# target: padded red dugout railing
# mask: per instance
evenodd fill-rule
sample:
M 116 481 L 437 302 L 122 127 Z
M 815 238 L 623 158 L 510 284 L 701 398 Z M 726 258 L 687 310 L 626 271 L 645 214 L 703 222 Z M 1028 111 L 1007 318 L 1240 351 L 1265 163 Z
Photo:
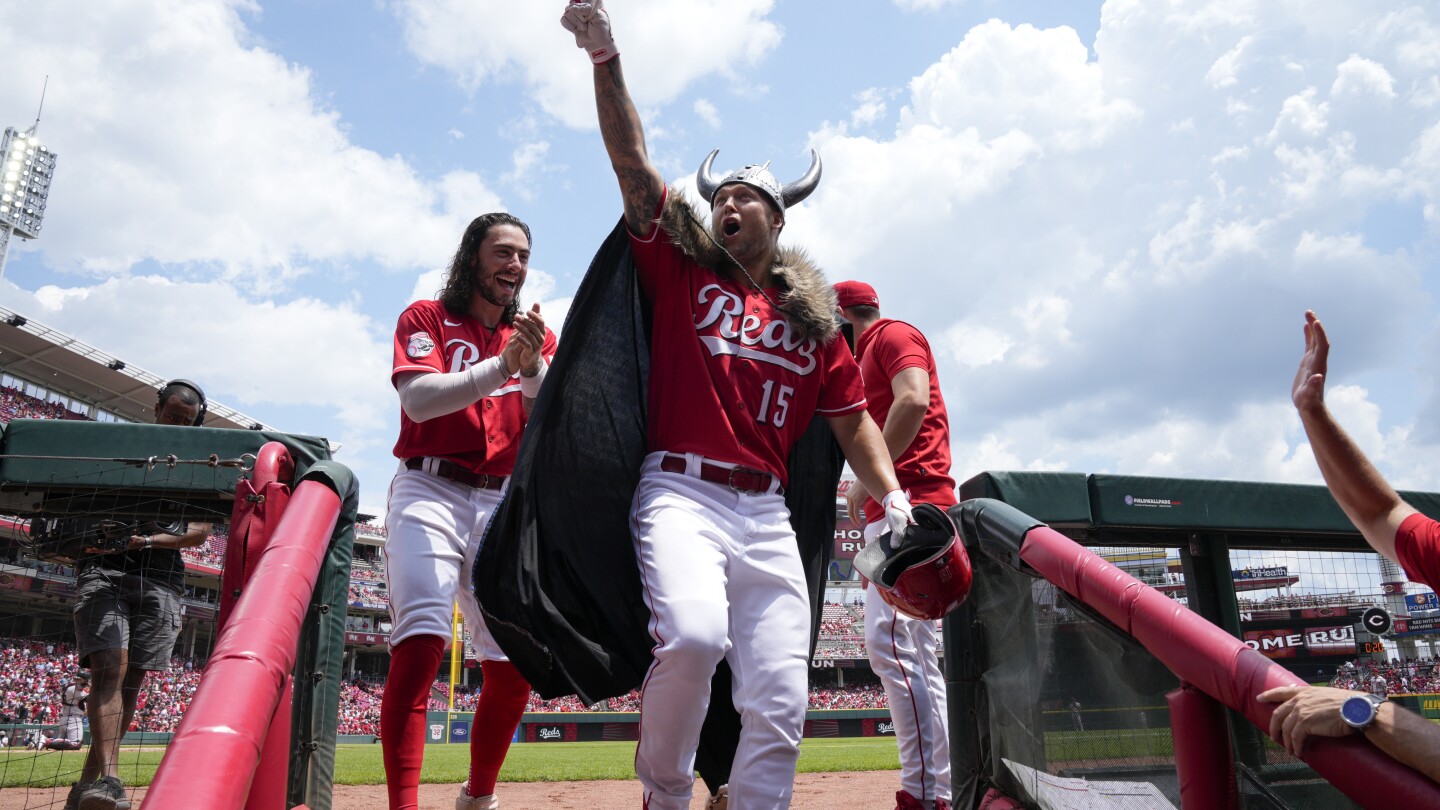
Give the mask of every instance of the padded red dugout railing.
M 1017 559 L 1093 610 L 1141 644 L 1180 679 L 1267 731 L 1276 706 L 1259 702 L 1255 696 L 1270 688 L 1289 685 L 1306 685 L 1304 681 L 1184 606 L 1047 526 L 1002 501 L 976 497 L 950 510 L 970 548 L 983 548 L 993 556 Z M 1301 756 L 1318 774 L 1365 808 L 1440 807 L 1440 785 L 1386 755 L 1361 735 L 1338 738 L 1311 737 Z M 1214 727 L 1208 734 L 1193 734 L 1208 751 L 1177 752 L 1177 762 L 1184 768 L 1189 761 L 1214 773 Z M 1213 789 L 1203 801 L 1207 807 L 1222 807 L 1231 802 L 1215 803 Z

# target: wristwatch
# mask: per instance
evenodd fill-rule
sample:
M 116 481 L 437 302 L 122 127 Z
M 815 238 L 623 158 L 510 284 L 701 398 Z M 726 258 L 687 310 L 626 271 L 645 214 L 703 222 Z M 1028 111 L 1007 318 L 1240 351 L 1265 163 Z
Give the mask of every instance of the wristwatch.
M 1372 724 L 1377 717 L 1379 707 L 1387 703 L 1386 699 L 1372 694 L 1366 693 L 1350 697 L 1343 702 L 1340 711 L 1342 719 L 1347 725 L 1353 728 L 1363 730 Z

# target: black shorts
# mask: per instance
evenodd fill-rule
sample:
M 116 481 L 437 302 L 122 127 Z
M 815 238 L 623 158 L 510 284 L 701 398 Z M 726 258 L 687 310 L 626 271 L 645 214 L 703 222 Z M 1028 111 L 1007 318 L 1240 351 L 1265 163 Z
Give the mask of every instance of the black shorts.
M 130 666 L 141 670 L 158 671 L 167 669 L 181 625 L 180 592 L 167 585 L 141 575 L 96 570 L 84 574 L 78 584 L 74 618 L 80 664 L 88 667 L 89 653 L 105 650 L 128 649 Z

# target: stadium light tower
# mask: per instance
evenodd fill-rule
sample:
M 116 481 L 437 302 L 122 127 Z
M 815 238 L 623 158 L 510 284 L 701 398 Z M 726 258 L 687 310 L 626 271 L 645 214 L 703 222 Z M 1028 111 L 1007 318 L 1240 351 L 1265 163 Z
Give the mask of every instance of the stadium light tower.
M 11 236 L 18 235 L 25 239 L 37 238 L 41 229 L 57 157 L 35 137 L 41 116 L 38 112 L 36 120 L 30 129 L 22 132 L 14 128 L 7 128 L 0 143 L 0 279 L 3 276 Z M 43 112 L 44 89 L 42 90 L 41 107 Z

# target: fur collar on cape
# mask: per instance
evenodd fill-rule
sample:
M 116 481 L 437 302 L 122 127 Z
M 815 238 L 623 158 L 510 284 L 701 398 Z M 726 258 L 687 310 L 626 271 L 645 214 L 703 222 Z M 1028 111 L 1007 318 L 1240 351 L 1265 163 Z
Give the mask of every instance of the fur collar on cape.
M 832 286 L 802 248 L 779 247 L 772 271 L 773 280 L 783 291 L 777 303 L 792 326 L 806 338 L 813 338 L 823 345 L 833 340 L 838 333 L 835 317 L 837 298 Z M 718 246 L 679 190 L 670 188 L 660 218 L 660 224 L 669 236 L 671 243 L 699 264 L 723 276 L 743 279 L 743 270 Z

